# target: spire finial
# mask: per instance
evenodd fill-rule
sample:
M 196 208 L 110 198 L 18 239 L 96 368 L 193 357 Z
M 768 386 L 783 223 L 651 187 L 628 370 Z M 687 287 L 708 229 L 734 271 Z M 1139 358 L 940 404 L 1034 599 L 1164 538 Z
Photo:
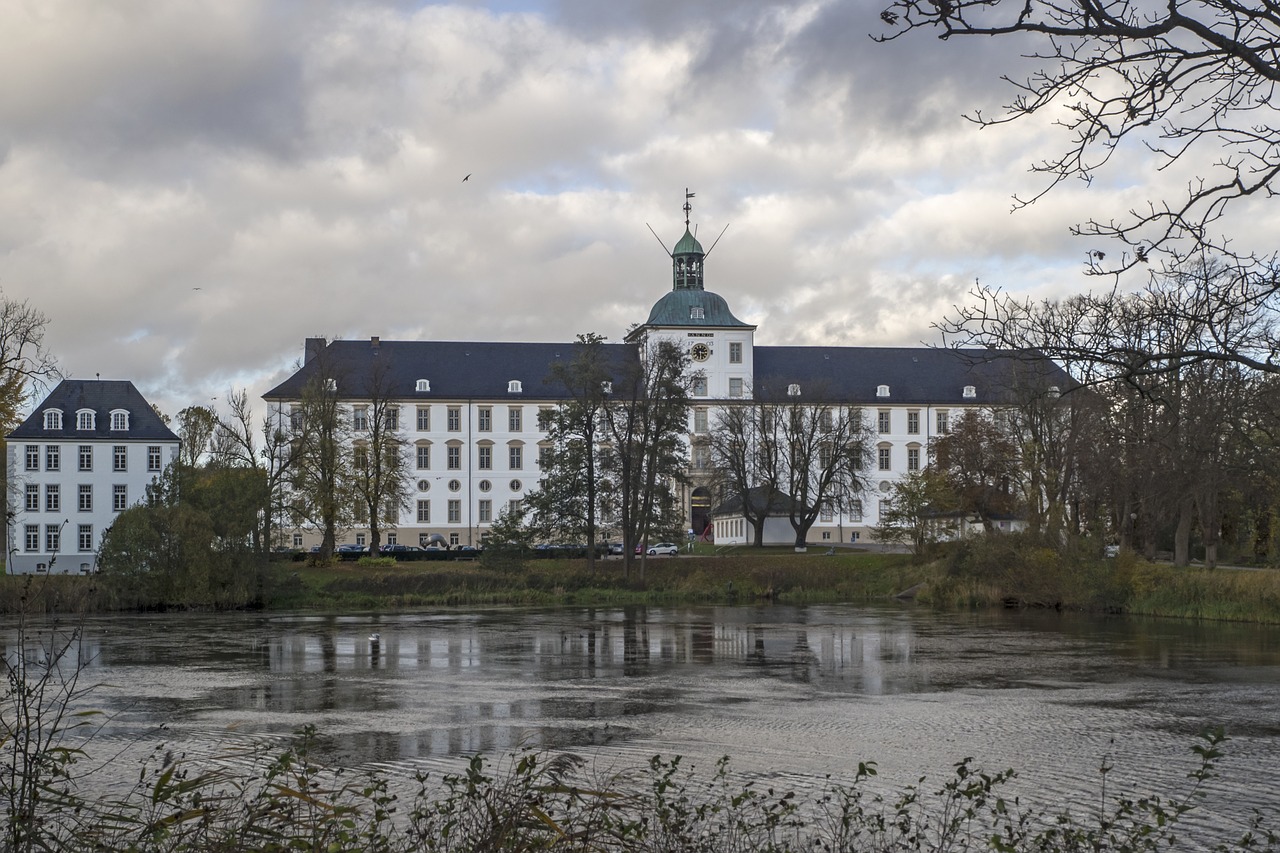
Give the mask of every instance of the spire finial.
M 691 192 L 686 187 L 684 206 L 683 204 L 683 209 L 686 215 L 686 228 L 688 228 L 690 223 L 690 213 L 692 208 L 689 199 L 695 198 L 695 193 Z

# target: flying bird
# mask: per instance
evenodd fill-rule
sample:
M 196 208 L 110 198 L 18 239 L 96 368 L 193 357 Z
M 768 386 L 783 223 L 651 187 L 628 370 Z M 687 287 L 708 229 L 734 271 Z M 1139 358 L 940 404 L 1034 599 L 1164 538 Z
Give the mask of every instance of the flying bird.
M 468 181 L 471 176 L 471 173 L 469 173 L 462 179 L 462 183 Z

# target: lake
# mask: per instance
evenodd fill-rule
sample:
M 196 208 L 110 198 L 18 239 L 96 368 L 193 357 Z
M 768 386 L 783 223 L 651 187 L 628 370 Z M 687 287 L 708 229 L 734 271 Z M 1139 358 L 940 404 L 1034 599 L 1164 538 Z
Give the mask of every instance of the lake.
M 534 747 L 578 752 L 609 768 L 637 767 L 654 754 L 679 755 L 707 771 L 725 754 L 735 771 L 803 790 L 819 785 L 827 774 L 849 780 L 859 761 L 877 761 L 883 786 L 898 787 L 928 775 L 931 789 L 965 756 L 989 770 L 1018 769 L 1015 790 L 1043 804 L 1060 805 L 1096 801 L 1099 764 L 1114 764 L 1112 790 L 1184 789 L 1196 733 L 1220 724 L 1231 738 L 1206 812 L 1223 820 L 1240 821 L 1253 806 L 1274 811 L 1280 789 L 1280 630 L 1265 627 L 1080 616 L 1045 612 L 937 613 L 912 607 L 745 606 L 447 610 L 409 613 L 125 615 L 89 618 L 84 626 L 84 680 L 96 686 L 89 703 L 110 713 L 110 722 L 90 747 L 94 754 L 136 756 L 163 743 L 192 757 L 227 756 L 240 746 L 276 748 L 305 723 L 321 730 L 322 758 L 348 767 L 377 767 L 395 777 L 458 768 L 464 756 Z M 0 639 L 12 649 L 15 630 L 7 622 Z M 102 776 L 133 766 L 118 760 Z

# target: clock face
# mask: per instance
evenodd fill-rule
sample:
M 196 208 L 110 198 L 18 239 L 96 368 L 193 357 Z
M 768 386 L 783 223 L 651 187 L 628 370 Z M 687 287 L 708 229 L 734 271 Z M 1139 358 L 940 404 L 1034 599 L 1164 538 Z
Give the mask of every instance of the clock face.
M 690 357 L 696 361 L 702 362 L 707 360 L 711 354 L 711 349 L 706 343 L 696 343 L 690 350 Z

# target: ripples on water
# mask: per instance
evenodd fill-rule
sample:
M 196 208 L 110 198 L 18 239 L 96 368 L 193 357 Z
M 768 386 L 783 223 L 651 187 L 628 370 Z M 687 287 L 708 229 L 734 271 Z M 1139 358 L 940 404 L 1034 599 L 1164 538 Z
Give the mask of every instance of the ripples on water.
M 357 615 L 195 615 L 95 618 L 86 624 L 86 679 L 102 685 L 91 698 L 113 718 L 92 749 L 126 748 L 133 759 L 164 742 L 198 761 L 212 758 L 247 769 L 261 752 L 276 752 L 302 724 L 318 726 L 323 759 L 345 766 L 379 768 L 395 777 L 457 769 L 463 756 L 532 747 L 583 752 L 605 768 L 639 767 L 654 753 L 680 754 L 707 772 L 726 753 L 735 770 L 804 790 L 820 785 L 825 776 L 850 780 L 860 760 L 877 761 L 881 786 L 897 788 L 927 774 L 932 788 L 966 755 L 988 770 L 1018 769 L 1013 789 L 1045 805 L 1093 803 L 1103 756 L 1115 766 L 1111 786 L 1182 790 L 1194 736 L 1208 726 L 1224 725 L 1232 738 L 1208 812 L 1245 815 L 1251 807 L 1273 808 L 1280 777 L 1280 634 L 1273 629 L 1032 614 L 942 615 L 905 609 L 730 607 L 527 610 Z

